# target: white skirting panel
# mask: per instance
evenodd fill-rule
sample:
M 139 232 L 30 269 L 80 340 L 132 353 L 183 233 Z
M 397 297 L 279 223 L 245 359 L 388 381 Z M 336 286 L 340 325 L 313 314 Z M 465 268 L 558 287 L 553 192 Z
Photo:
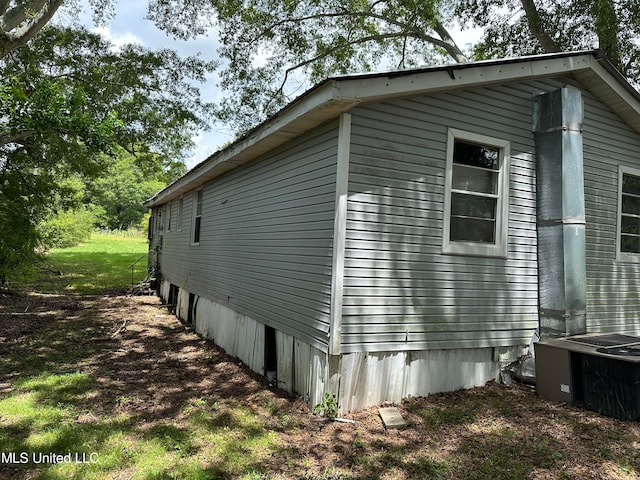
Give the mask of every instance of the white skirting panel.
M 228 307 L 205 298 L 196 296 L 194 300 L 195 309 L 195 329 L 198 334 L 212 341 L 230 355 L 237 357 L 255 372 L 264 375 L 265 349 L 265 326 L 244 314 L 236 312 Z M 286 391 L 300 395 L 311 406 L 321 402 L 328 376 L 327 354 L 290 335 L 276 331 L 277 379 L 278 387 Z M 189 319 L 189 292 L 180 287 L 178 294 L 176 312 L 177 316 L 183 320 Z M 160 295 L 167 300 L 170 283 L 162 282 Z
M 342 354 L 330 358 L 327 354 L 290 335 L 276 330 L 277 382 L 279 388 L 302 396 L 310 408 L 322 401 L 324 393 L 337 393 L 341 414 L 385 403 L 398 403 L 405 398 L 480 386 L 498 377 L 501 360 L 518 352 L 500 352 L 492 348 Z M 238 358 L 258 374 L 265 375 L 265 326 L 259 322 L 226 306 L 202 297 L 194 297 L 195 331 L 204 337 L 212 340 L 229 354 Z M 179 288 L 176 312 L 181 319 L 187 320 L 189 311 L 189 291 Z M 162 282 L 160 293 L 164 300 L 168 299 L 170 283 Z
M 484 385 L 489 381 L 498 378 L 500 364 L 494 361 L 493 348 L 480 348 L 478 349 L 440 350 L 412 352 L 408 355 L 407 366 L 405 370 L 405 385 L 403 391 L 403 397 L 414 396 L 421 396 L 444 391 L 451 391 Z
M 297 339 L 294 339 L 294 393 L 301 395 L 309 406 L 314 406 L 321 402 L 322 400 L 329 375 L 328 369 L 327 354 Z
M 493 348 L 442 350 L 370 353 L 356 353 L 343 355 L 340 362 L 340 377 L 339 397 L 340 411 L 344 413 L 387 402 L 398 403 L 404 398 L 412 396 L 422 396 L 445 391 L 450 391 L 484 385 L 498 376 L 500 364 L 494 360 Z
M 342 355 L 340 363 L 340 376 L 339 401 L 340 411 L 344 413 L 385 402 L 397 403 L 402 399 L 403 375 L 406 359 L 406 352 L 390 353 L 355 353 Z
M 294 392 L 294 362 L 292 362 L 294 349 L 294 338 L 291 336 L 276 330 L 276 343 L 277 365 L 277 383 L 278 387 L 290 393 Z
M 159 294 L 163 302 L 167 302 L 169 297 L 170 286 L 171 286 L 170 282 L 163 280 L 160 284 Z
M 264 374 L 264 326 L 256 321 L 225 306 L 202 297 L 198 297 L 195 306 L 195 326 L 196 332 L 207 338 L 212 340 L 229 354 L 240 359 L 253 371 Z

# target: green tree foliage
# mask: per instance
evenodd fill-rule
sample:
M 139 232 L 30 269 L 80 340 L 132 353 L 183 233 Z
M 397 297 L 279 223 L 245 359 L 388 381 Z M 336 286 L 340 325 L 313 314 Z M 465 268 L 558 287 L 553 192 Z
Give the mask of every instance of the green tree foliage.
M 35 249 L 37 245 L 37 239 L 36 228 L 34 220 L 39 214 L 29 201 L 19 201 L 29 199 L 33 194 L 26 186 L 22 178 L 15 172 L 10 171 L 0 176 L 0 290 L 4 287 L 10 275 L 15 272 L 18 267 L 35 259 Z
M 38 226 L 38 232 L 40 236 L 40 245 L 47 248 L 53 247 L 62 248 L 74 246 L 89 239 L 95 223 L 97 219 L 95 212 L 83 205 L 72 209 L 60 211 L 49 217 Z
M 182 169 L 172 172 L 165 171 L 162 166 L 154 168 L 150 168 L 155 156 L 151 155 L 136 157 L 122 151 L 110 159 L 111 163 L 108 167 L 105 175 L 99 177 L 89 183 L 88 188 L 87 201 L 94 205 L 94 209 L 97 213 L 96 223 L 101 227 L 110 229 L 125 230 L 131 227 L 137 227 L 141 222 L 146 211 L 142 204 L 147 199 L 168 184 Z
M 219 112 L 243 129 L 280 107 L 304 80 L 315 81 L 329 74 L 369 70 L 383 63 L 391 67 L 430 63 L 447 58 L 463 62 L 469 57 L 458 45 L 450 33 L 452 23 L 479 26 L 485 29 L 485 38 L 475 50 L 475 58 L 499 58 L 516 55 L 600 47 L 622 72 L 633 77 L 637 71 L 640 3 L 634 0 L 271 0 L 154 0 L 148 2 L 148 16 L 157 26 L 175 37 L 185 39 L 208 33 L 212 27 L 220 32 L 222 46 L 219 52 L 228 65 L 223 72 L 223 85 L 232 93 Z M 0 0 L 0 57 L 28 41 L 45 25 L 58 8 L 80 8 L 79 0 L 45 0 Z M 97 22 L 111 15 L 119 0 L 89 0 Z
M 148 16 L 157 26 L 175 37 L 184 39 L 207 33 L 213 28 L 219 32 L 222 46 L 219 53 L 225 64 L 221 86 L 228 92 L 218 109 L 219 117 L 242 132 L 274 112 L 311 84 L 331 74 L 431 64 L 444 60 L 460 62 L 472 58 L 501 58 L 517 55 L 584 49 L 601 48 L 623 74 L 638 83 L 640 3 L 635 0 L 297 0 L 154 0 L 148 2 Z M 0 3 L 0 56 L 30 39 L 63 4 L 62 0 L 7 0 Z M 485 31 L 484 39 L 471 54 L 463 51 L 450 33 L 453 23 L 465 26 L 481 26 Z M 117 4 L 118 0 L 89 0 L 97 21 L 109 16 Z M 65 0 L 64 7 L 79 7 L 79 0 Z
M 49 22 L 60 9 L 65 10 L 68 17 L 75 17 L 84 4 L 79 0 L 0 0 L 0 59 L 11 52 L 23 46 L 35 37 Z M 115 0 L 87 0 L 94 12 L 94 20 L 98 22 L 114 15 Z
M 181 38 L 199 34 L 214 25 L 219 32 L 221 43 L 219 53 L 225 64 L 221 85 L 228 93 L 219 106 L 219 117 L 243 132 L 273 113 L 312 84 L 330 75 L 385 69 L 431 65 L 445 61 L 463 62 L 469 59 L 501 58 L 531 54 L 601 48 L 618 69 L 634 82 L 639 80 L 640 1 L 634 0 L 301 0 L 232 0 L 221 2 L 198 0 L 157 0 L 149 4 L 150 16 L 159 27 Z M 464 27 L 483 27 L 485 34 L 483 40 L 470 52 L 463 51 L 450 33 L 455 23 Z
M 36 229 L 39 246 L 44 249 L 55 247 L 64 247 L 76 244 L 88 238 L 92 230 L 95 217 L 83 204 L 85 193 L 85 184 L 78 174 L 74 176 L 58 179 L 46 202 L 47 210 L 43 211 L 44 217 L 36 224 Z
M 140 148 L 138 154 L 132 155 L 120 147 L 110 155 L 102 155 L 101 161 L 106 165 L 98 177 L 87 177 L 76 174 L 72 177 L 59 179 L 51 196 L 47 202 L 50 212 L 37 226 L 40 247 L 44 249 L 73 246 L 88 239 L 91 233 L 96 227 L 112 230 L 127 230 L 131 228 L 139 228 L 147 211 L 142 205 L 145 200 L 184 173 L 186 168 L 182 162 L 173 161 L 166 165 L 161 156 Z
M 456 10 L 456 15 L 465 23 L 484 28 L 484 37 L 474 50 L 474 57 L 481 59 L 600 48 L 617 68 L 634 83 L 640 83 L 640 3 L 635 0 L 575 0 L 571 1 L 553 0 L 462 0 Z
M 211 106 L 202 102 L 197 87 L 188 80 L 203 81 L 214 66 L 195 57 L 181 58 L 171 50 L 149 51 L 139 46 L 129 45 L 118 51 L 99 35 L 80 30 L 47 28 L 27 46 L 7 56 L 0 65 L 0 155 L 7 160 L 18 152 L 29 156 L 38 167 L 58 165 L 68 166 L 73 171 L 89 174 L 100 164 L 86 159 L 99 152 L 109 152 L 115 144 L 135 154 L 141 144 L 167 158 L 180 158 L 183 151 L 192 146 L 191 134 L 194 130 L 206 128 L 210 119 Z
M 210 7 L 220 36 L 221 46 L 218 53 L 225 61 L 225 67 L 221 72 L 221 86 L 231 93 L 221 102 L 218 114 L 221 119 L 243 131 L 277 110 L 312 83 L 336 73 L 343 74 L 380 68 L 399 68 L 433 63 L 447 57 L 456 61 L 465 61 L 467 57 L 448 32 L 453 18 L 449 0 L 395 0 L 391 1 L 335 0 L 284 1 L 280 0 L 234 0 L 212 3 Z M 180 36 L 190 33 L 184 26 L 192 26 L 196 17 L 184 18 L 190 10 L 181 8 L 186 2 L 155 2 L 152 18 L 162 27 Z M 184 21 L 174 20 L 181 15 Z
M 25 46 L 10 53 L 0 61 L 0 217 L 2 230 L 0 248 L 0 275 L 7 276 L 19 263 L 32 254 L 39 240 L 37 227 L 54 214 L 77 208 L 80 202 L 60 201 L 74 197 L 68 189 L 74 190 L 65 180 L 75 178 L 83 182 L 96 177 L 112 165 L 111 156 L 122 149 L 140 158 L 141 166 L 149 171 L 160 166 L 163 176 L 180 174 L 182 153 L 192 146 L 191 133 L 208 125 L 212 106 L 201 101 L 198 89 L 191 81 L 203 81 L 214 65 L 193 57 L 182 59 L 175 52 L 167 50 L 152 52 L 137 46 L 127 46 L 118 50 L 99 36 L 87 31 L 47 27 Z

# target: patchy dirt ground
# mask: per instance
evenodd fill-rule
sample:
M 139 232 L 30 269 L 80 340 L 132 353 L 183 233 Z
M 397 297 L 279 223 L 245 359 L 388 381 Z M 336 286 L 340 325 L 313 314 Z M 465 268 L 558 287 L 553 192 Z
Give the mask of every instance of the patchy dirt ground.
M 375 407 L 346 416 L 355 423 L 327 422 L 313 416 L 303 401 L 272 388 L 264 378 L 247 370 L 241 363 L 187 329 L 152 296 L 130 296 L 116 292 L 107 295 L 84 297 L 27 292 L 0 296 L 0 397 L 11 392 L 16 379 L 41 371 L 59 373 L 80 371 L 91 375 L 96 385 L 81 411 L 90 412 L 76 418 L 76 422 L 90 421 L 92 416 L 126 413 L 142 426 L 167 421 L 179 426 L 184 420 L 185 407 L 202 398 L 235 401 L 260 416 L 265 429 L 278 433 L 281 446 L 279 453 L 262 462 L 260 478 L 401 478 L 520 478 L 545 479 L 558 478 L 589 479 L 640 478 L 640 428 L 637 423 L 613 420 L 573 406 L 557 405 L 540 399 L 528 386 L 491 384 L 482 388 L 408 400 L 398 407 L 410 426 L 406 429 L 385 431 Z M 0 478 L 31 478 L 31 472 L 0 465 Z M 221 474 L 218 478 L 237 478 L 232 474 Z

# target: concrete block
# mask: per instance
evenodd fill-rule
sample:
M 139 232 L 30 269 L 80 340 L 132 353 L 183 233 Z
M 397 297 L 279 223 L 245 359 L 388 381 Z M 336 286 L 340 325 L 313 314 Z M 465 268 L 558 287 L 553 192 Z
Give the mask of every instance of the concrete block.
M 387 407 L 385 408 L 380 408 L 379 411 L 380 416 L 386 429 L 401 429 L 406 428 L 408 424 L 402 417 L 400 413 L 396 407 Z

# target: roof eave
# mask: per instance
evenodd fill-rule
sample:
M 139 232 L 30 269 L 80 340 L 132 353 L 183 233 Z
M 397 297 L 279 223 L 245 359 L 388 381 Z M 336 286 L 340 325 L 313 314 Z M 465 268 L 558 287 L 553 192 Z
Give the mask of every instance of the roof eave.
M 336 97 L 336 81 L 327 80 L 300 97 L 277 115 L 268 120 L 228 147 L 213 154 L 175 182 L 145 202 L 144 206 L 149 208 L 181 195 L 230 170 L 244 164 L 302 134 L 350 109 L 361 101 Z
M 591 87 L 591 91 L 602 101 L 608 104 L 640 134 L 640 95 L 598 51 L 590 51 L 460 64 L 409 71 L 379 73 L 340 77 L 329 79 L 308 91 L 272 118 L 261 124 L 244 137 L 223 150 L 212 155 L 175 182 L 144 203 L 149 208 L 163 203 L 205 183 L 227 171 L 247 163 L 270 150 L 349 110 L 359 103 L 383 100 L 400 96 L 408 96 L 522 80 L 571 75 Z
M 408 96 L 462 88 L 471 88 L 491 84 L 562 75 L 591 68 L 593 60 L 593 52 L 574 53 L 562 55 L 558 54 L 527 57 L 497 61 L 488 61 L 457 64 L 423 70 L 387 73 L 384 77 L 367 75 L 350 78 L 346 77 L 339 79 L 336 87 L 341 98 L 351 98 L 363 101 L 378 101 L 399 96 Z M 423 76 L 429 76 L 428 82 L 424 81 Z

